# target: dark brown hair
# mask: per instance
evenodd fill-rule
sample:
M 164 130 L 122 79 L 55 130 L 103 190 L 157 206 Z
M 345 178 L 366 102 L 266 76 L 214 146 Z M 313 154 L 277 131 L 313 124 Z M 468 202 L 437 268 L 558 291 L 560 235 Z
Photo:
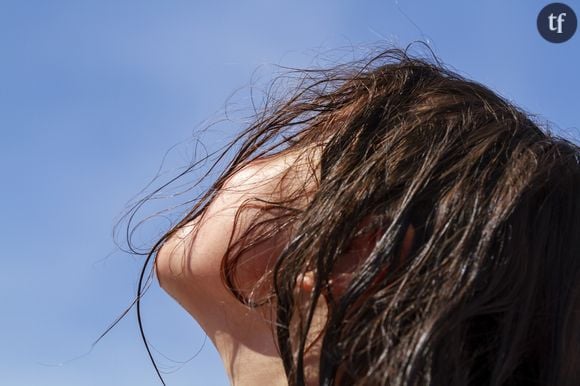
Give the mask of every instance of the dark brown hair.
M 528 114 L 490 89 L 447 68 L 439 61 L 411 55 L 405 50 L 388 47 L 360 60 L 324 69 L 293 70 L 288 73 L 301 75 L 299 84 L 282 99 L 269 98 L 253 122 L 227 146 L 243 142 L 226 169 L 183 219 L 164 235 L 150 251 L 147 262 L 173 233 L 201 214 L 229 177 L 248 164 L 274 155 L 320 147 L 322 175 L 314 191 L 285 192 L 284 200 L 251 202 L 267 215 L 256 219 L 238 244 L 231 245 L 222 263 L 224 282 L 241 301 L 255 307 L 275 301 L 277 342 L 290 385 L 304 385 L 304 361 L 306 338 L 316 302 L 323 294 L 330 307 L 323 335 L 319 366 L 320 385 L 579 385 L 580 379 L 580 150 L 572 141 L 555 135 Z M 244 293 L 236 286 L 236 270 L 242 250 L 291 228 L 291 238 L 261 282 L 271 285 L 259 300 Z M 338 298 L 330 290 L 333 268 L 365 218 L 370 218 L 371 228 L 384 230 L 371 251 L 355 269 L 354 279 Z M 306 308 L 296 307 L 295 283 L 299 274 L 312 270 L 315 274 L 314 288 Z M 410 254 L 400 262 L 395 256 L 410 223 L 417 231 Z M 293 335 L 290 322 L 300 312 L 304 312 Z

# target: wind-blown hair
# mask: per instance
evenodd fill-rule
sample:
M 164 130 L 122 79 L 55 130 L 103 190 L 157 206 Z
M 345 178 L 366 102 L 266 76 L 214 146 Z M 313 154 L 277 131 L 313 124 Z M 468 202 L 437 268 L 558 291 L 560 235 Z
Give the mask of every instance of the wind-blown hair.
M 232 244 L 222 262 L 223 280 L 235 296 L 253 308 L 275 303 L 275 333 L 289 385 L 305 385 L 304 363 L 308 331 L 317 301 L 324 299 L 328 304 L 328 318 L 322 337 L 319 367 L 319 385 L 497 385 L 579 385 L 580 378 L 580 148 L 571 141 L 553 134 L 528 114 L 480 83 L 467 79 L 436 61 L 409 55 L 407 51 L 390 48 L 363 60 L 323 69 L 300 70 L 301 83 L 284 98 L 264 108 L 232 143 L 243 142 L 232 161 L 193 209 L 157 242 L 149 255 L 153 257 L 165 240 L 188 222 L 201 215 L 217 191 L 241 168 L 261 158 L 318 147 L 321 151 L 321 161 L 310 166 L 323 172 L 314 190 L 287 191 L 281 201 L 253 201 L 246 206 L 259 207 L 264 215 L 257 217 L 239 243 Z M 243 250 L 290 228 L 292 237 L 258 285 L 271 283 L 259 299 L 240 290 L 235 275 Z M 370 253 L 353 270 L 353 279 L 338 297 L 332 290 L 333 270 L 366 219 L 371 229 L 381 231 Z M 314 271 L 314 287 L 305 307 L 297 306 L 296 282 L 300 273 Z M 409 255 L 401 261 L 396 257 L 409 223 L 417 230 Z

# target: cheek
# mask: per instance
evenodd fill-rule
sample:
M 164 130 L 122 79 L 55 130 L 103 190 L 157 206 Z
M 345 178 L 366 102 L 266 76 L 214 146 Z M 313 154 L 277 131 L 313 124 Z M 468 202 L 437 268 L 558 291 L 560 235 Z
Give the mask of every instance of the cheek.
M 232 256 L 235 270 L 235 284 L 244 295 L 253 297 L 254 302 L 268 295 L 272 288 L 272 277 L 271 273 L 279 256 L 290 241 L 290 231 L 283 230 L 279 232 L 271 238 L 262 241 L 245 250 L 238 256 Z

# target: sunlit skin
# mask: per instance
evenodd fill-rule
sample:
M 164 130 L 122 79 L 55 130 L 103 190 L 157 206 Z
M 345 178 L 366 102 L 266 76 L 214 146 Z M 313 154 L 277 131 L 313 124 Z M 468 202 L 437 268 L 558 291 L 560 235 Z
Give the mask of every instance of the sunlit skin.
M 223 285 L 220 278 L 220 263 L 226 251 L 229 239 L 233 231 L 234 216 L 241 203 L 249 197 L 276 198 L 286 190 L 310 180 L 307 169 L 299 170 L 290 178 L 281 179 L 280 172 L 295 162 L 295 155 L 289 154 L 284 156 L 265 159 L 239 172 L 230 179 L 225 189 L 212 201 L 205 216 L 201 220 L 197 219 L 171 237 L 160 250 L 155 265 L 160 285 L 182 306 L 192 315 L 210 338 L 220 355 L 231 383 L 238 386 L 273 385 L 288 385 L 272 331 L 273 305 L 267 309 L 252 309 L 238 302 Z M 250 288 L 266 269 L 270 268 L 275 260 L 289 240 L 289 234 L 281 234 L 242 255 L 249 262 L 240 267 L 240 287 Z M 352 266 L 369 253 L 379 234 L 363 234 L 354 239 L 341 262 L 335 269 L 331 280 L 333 295 L 339 296 L 352 278 Z M 318 344 L 314 344 L 306 355 L 305 364 L 308 385 L 317 385 Z M 309 271 L 297 279 L 296 290 L 306 296 L 314 288 L 314 272 Z M 311 331 L 311 341 L 319 342 L 318 336 L 324 323 L 325 305 L 320 302 Z M 405 234 L 399 258 L 404 259 L 410 251 L 415 231 L 411 224 Z M 234 240 L 245 230 L 254 212 L 249 210 L 239 217 Z

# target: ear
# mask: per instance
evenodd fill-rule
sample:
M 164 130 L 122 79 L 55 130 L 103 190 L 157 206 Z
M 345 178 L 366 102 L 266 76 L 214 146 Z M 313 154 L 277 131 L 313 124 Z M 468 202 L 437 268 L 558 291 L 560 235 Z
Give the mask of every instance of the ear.
M 333 294 L 336 296 L 342 294 L 352 279 L 354 267 L 368 255 L 381 235 L 381 231 L 376 232 L 364 234 L 356 238 L 353 241 L 346 254 L 340 258 L 341 262 L 337 264 L 329 281 L 331 285 Z M 399 262 L 404 260 L 410 253 L 413 243 L 415 235 L 415 229 L 413 224 L 409 224 L 404 237 L 401 248 L 398 255 Z M 309 271 L 299 275 L 297 281 L 297 285 L 300 290 L 308 292 L 312 291 L 314 284 L 314 271 Z M 377 277 L 377 281 L 381 279 L 386 273 L 387 267 L 385 267 L 381 274 Z
M 338 297 L 344 292 L 351 281 L 354 275 L 353 271 L 355 266 L 350 267 L 336 274 L 330 279 L 332 290 L 334 297 Z M 403 239 L 401 247 L 399 251 L 397 265 L 401 263 L 409 254 L 412 248 L 415 235 L 415 229 L 413 225 L 409 224 Z M 361 251 L 364 253 L 358 259 L 364 259 L 369 255 L 380 236 L 383 234 L 379 231 L 372 235 L 366 236 L 361 242 L 367 242 L 362 247 Z M 375 280 L 375 282 L 382 280 L 390 267 L 383 267 L 383 268 Z

